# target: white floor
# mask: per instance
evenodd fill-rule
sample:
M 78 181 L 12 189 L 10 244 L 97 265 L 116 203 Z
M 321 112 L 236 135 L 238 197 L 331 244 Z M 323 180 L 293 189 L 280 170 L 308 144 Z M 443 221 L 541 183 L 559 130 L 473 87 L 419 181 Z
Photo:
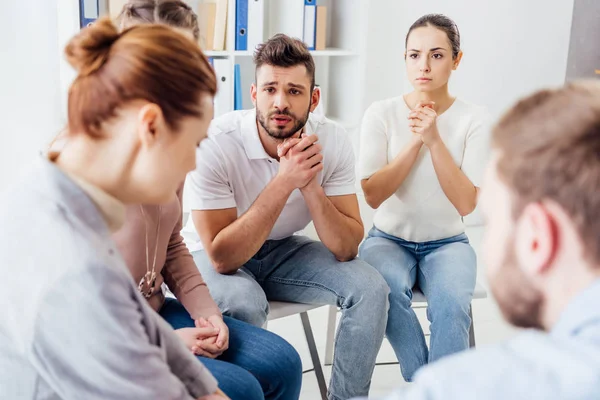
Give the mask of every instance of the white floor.
M 478 347 L 493 344 L 511 337 L 518 332 L 503 321 L 499 311 L 491 298 L 474 301 L 473 308 L 476 342 Z M 301 324 L 299 315 L 285 318 L 269 322 L 268 329 L 283 337 L 295 347 L 302 358 L 304 369 L 311 369 L 312 365 Z M 388 393 L 394 388 L 404 384 L 398 365 L 384 365 L 376 367 L 373 377 L 370 396 L 374 398 Z M 308 312 L 320 355 L 323 359 L 325 348 L 325 337 L 327 322 L 327 306 Z M 317 382 L 313 372 L 305 372 L 303 379 L 303 385 L 300 400 L 316 400 L 320 398 Z M 392 362 L 396 361 L 394 353 L 388 342 L 385 340 L 378 356 L 378 362 Z M 427 333 L 428 324 L 423 310 L 416 310 L 424 329 Z M 325 367 L 326 380 L 329 380 L 331 367 Z

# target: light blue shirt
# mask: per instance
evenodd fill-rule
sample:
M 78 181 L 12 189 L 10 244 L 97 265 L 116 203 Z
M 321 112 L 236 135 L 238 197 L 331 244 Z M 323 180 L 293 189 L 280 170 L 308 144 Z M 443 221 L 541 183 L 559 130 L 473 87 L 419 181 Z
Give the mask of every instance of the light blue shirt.
M 213 392 L 218 388 L 215 379 L 183 344 L 170 327 L 158 316 L 139 292 L 111 237 L 106 221 L 90 198 L 82 189 L 50 162 L 41 160 L 18 185 L 4 192 L 0 204 L 0 273 L 2 289 L 0 300 L 0 399 L 12 400 L 97 399 L 179 399 L 191 400 Z
M 549 334 L 537 331 L 528 331 L 501 345 L 469 351 L 449 357 L 424 368 L 417 373 L 414 383 L 406 386 L 383 400 L 552 400 L 600 400 L 600 279 L 594 284 L 578 295 L 563 313 L 559 321 Z

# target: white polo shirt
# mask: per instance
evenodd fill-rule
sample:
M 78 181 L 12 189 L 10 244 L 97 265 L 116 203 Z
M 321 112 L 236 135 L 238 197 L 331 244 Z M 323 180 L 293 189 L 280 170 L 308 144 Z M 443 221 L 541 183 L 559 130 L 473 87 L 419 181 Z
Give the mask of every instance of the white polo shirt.
M 191 210 L 208 210 L 236 208 L 238 217 L 247 211 L 267 185 L 277 175 L 279 168 L 279 162 L 267 154 L 259 138 L 256 119 L 256 111 L 252 110 L 234 111 L 213 120 L 209 129 L 209 136 L 198 149 L 196 170 L 189 174 L 186 181 L 186 193 Z M 341 196 L 355 193 L 355 160 L 351 142 L 343 128 L 327 118 L 311 114 L 303 131 L 308 135 L 317 134 L 323 150 L 323 169 L 317 177 L 327 196 Z M 277 240 L 288 237 L 304 229 L 311 221 L 311 215 L 300 191 L 296 189 L 292 193 L 283 209 L 268 238 Z M 182 232 L 191 252 L 203 248 L 190 217 Z
M 409 241 L 424 242 L 443 239 L 463 233 L 465 229 L 461 216 L 445 194 L 438 180 L 428 148 L 423 145 L 415 163 L 404 181 L 395 193 L 382 203 L 374 215 L 374 226 L 390 235 Z M 490 122 L 489 115 L 485 108 L 456 99 L 452 106 L 436 119 L 437 127 L 442 140 L 448 149 L 456 165 L 461 169 L 474 185 L 479 187 L 489 154 Z M 373 103 L 366 111 L 362 122 L 359 161 L 359 179 L 367 179 L 391 162 L 413 137 L 409 127 L 408 115 L 410 111 L 402 96 Z

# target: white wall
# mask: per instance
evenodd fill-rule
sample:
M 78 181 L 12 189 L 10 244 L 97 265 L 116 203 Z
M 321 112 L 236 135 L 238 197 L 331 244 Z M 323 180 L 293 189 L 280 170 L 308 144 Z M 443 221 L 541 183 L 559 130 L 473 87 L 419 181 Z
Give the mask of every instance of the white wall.
M 60 107 L 58 77 L 59 56 L 57 38 L 57 3 L 53 1 L 37 1 L 33 4 L 25 1 L 3 1 L 0 17 L 0 106 L 2 123 L 0 153 L 0 190 L 4 189 L 8 183 L 15 179 L 15 175 L 34 159 L 39 150 L 56 133 L 60 126 Z

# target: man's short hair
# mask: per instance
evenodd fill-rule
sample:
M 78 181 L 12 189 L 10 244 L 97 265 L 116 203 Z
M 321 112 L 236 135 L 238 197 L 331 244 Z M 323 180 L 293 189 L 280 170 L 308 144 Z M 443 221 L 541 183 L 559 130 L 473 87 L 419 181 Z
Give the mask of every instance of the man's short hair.
M 548 200 L 559 204 L 570 217 L 584 245 L 585 257 L 595 264 L 600 263 L 600 83 L 595 81 L 578 81 L 554 90 L 542 90 L 520 101 L 505 114 L 496 125 L 493 132 L 493 145 L 500 153 L 497 168 L 500 179 L 508 185 L 514 200 L 513 217 L 518 217 L 527 204 Z
M 311 92 L 315 84 L 315 65 L 314 60 L 310 52 L 305 43 L 298 39 L 292 38 L 284 34 L 275 34 L 272 38 L 258 46 L 254 55 L 254 62 L 257 70 L 264 64 L 273 66 L 286 68 L 298 65 L 304 65 L 311 80 Z

